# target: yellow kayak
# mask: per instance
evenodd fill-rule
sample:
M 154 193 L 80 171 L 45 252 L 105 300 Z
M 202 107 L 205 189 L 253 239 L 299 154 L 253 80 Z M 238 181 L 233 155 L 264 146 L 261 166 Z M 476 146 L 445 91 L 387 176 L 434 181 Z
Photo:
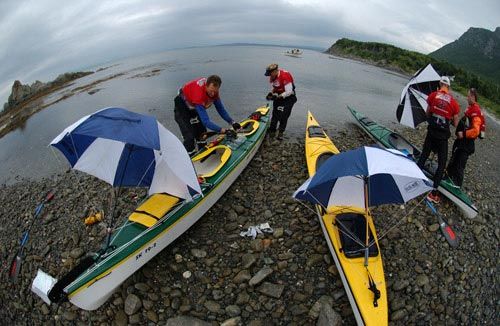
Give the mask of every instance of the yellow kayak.
M 358 325 L 388 325 L 388 308 L 386 287 L 381 254 L 379 249 L 376 231 L 370 213 L 361 207 L 341 206 L 328 207 L 328 211 L 317 205 L 317 211 L 320 222 L 331 253 L 334 259 L 355 316 Z M 331 156 L 339 153 L 339 151 L 309 111 L 308 113 L 305 140 L 305 151 L 309 177 L 313 176 L 318 168 Z M 367 253 L 366 243 L 372 243 Z

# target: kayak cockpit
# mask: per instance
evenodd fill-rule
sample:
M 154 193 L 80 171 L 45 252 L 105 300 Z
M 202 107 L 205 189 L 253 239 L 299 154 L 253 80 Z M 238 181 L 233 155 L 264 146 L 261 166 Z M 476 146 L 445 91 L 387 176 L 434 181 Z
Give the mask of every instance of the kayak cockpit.
M 347 258 L 355 258 L 364 257 L 366 253 L 366 246 L 365 241 L 367 228 L 369 232 L 368 245 L 369 243 L 368 256 L 371 257 L 375 257 L 379 255 L 379 250 L 377 244 L 374 240 L 373 232 L 365 225 L 367 224 L 366 217 L 361 214 L 348 212 L 350 213 L 342 213 L 336 216 L 335 223 L 338 228 L 340 237 L 341 250 Z
M 210 148 L 203 152 L 195 156 L 192 160 L 196 172 L 199 177 L 207 178 L 212 176 L 216 174 L 224 165 L 229 159 L 231 155 L 231 149 L 227 146 L 223 145 L 219 145 Z
M 413 146 L 413 145 L 400 135 L 396 133 L 391 133 L 388 138 L 389 143 L 396 149 L 408 155 L 411 155 L 412 157 L 416 157 L 420 156 L 420 151 Z

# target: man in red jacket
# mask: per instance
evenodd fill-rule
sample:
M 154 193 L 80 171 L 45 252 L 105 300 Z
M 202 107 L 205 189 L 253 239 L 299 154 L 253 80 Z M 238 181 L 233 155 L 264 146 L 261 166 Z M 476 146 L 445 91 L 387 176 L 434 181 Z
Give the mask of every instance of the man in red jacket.
M 293 106 L 297 100 L 293 76 L 287 71 L 283 69 L 279 69 L 277 64 L 270 64 L 266 69 L 265 76 L 269 76 L 269 80 L 271 84 L 272 90 L 266 97 L 267 100 L 273 100 L 273 108 L 270 126 L 269 129 L 270 136 L 273 137 L 277 129 L 278 121 L 279 123 L 279 132 L 277 138 L 278 140 L 282 140 L 285 129 Z
M 210 120 L 206 111 L 213 104 L 221 117 L 236 130 L 241 128 L 240 124 L 235 122 L 226 111 L 222 102 L 219 96 L 219 90 L 222 82 L 220 77 L 216 75 L 212 75 L 207 78 L 198 78 L 187 83 L 179 90 L 179 93 L 174 100 L 175 106 L 175 120 L 179 126 L 184 140 L 184 146 L 190 155 L 194 154 L 196 150 L 195 141 L 203 141 L 199 138 L 208 128 L 220 133 L 226 133 L 230 130 L 234 130 L 222 128 Z
M 438 203 L 440 199 L 437 189 L 441 181 L 446 165 L 448 150 L 448 140 L 451 135 L 449 126 L 452 123 L 455 128 L 458 123 L 458 115 L 460 111 L 459 105 L 450 92 L 450 81 L 448 77 L 442 76 L 440 80 L 440 90 L 430 93 L 427 99 L 428 106 L 426 113 L 428 120 L 428 129 L 422 152 L 417 164 L 421 168 L 423 167 L 430 154 L 431 151 L 437 153 L 438 161 L 438 166 L 434 175 L 433 186 L 434 190 L 426 197 L 433 202 Z
M 448 175 L 457 186 L 461 187 L 463 182 L 464 170 L 469 156 L 475 152 L 475 139 L 479 137 L 485 128 L 485 120 L 477 101 L 477 92 L 475 88 L 470 88 L 467 96 L 468 106 L 463 117 L 458 124 L 456 131 L 456 138 L 453 145 L 452 152 L 452 156 L 447 168 Z

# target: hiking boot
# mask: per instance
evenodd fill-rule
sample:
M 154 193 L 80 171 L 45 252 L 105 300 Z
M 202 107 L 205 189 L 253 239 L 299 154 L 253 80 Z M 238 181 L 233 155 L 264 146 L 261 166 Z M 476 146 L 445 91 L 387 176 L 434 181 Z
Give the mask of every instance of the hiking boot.
M 268 130 L 268 137 L 270 138 L 274 138 L 276 133 L 276 131 L 272 131 Z
M 439 195 L 440 194 L 435 193 L 434 195 L 433 192 L 430 192 L 427 196 L 427 200 L 428 200 L 433 203 L 437 204 L 440 203 L 441 199 Z
M 283 131 L 279 131 L 279 132 L 276 138 L 278 140 L 283 140 L 283 136 L 284 132 Z

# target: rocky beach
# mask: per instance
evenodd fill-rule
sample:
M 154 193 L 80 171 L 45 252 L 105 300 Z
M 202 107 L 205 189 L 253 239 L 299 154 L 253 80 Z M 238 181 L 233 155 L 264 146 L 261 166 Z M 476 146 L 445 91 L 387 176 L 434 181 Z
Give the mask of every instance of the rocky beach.
M 2 266 L 0 294 L 1 303 L 0 319 L 4 325 L 125 325 L 129 324 L 148 325 L 351 325 L 355 324 L 352 311 L 317 218 L 311 210 L 295 201 L 290 195 L 307 178 L 303 138 L 286 138 L 282 141 L 266 139 L 254 159 L 226 193 L 201 220 L 120 286 L 110 299 L 96 311 L 83 311 L 67 303 L 48 306 L 29 290 L 38 268 L 58 278 L 75 266 L 85 253 L 98 250 L 102 243 L 109 218 L 107 214 L 111 189 L 107 184 L 74 171 L 66 171 L 41 181 L 22 180 L 12 185 L 0 185 L 0 255 Z M 479 209 L 479 215 L 473 219 L 466 219 L 451 202 L 445 200 L 437 207 L 460 235 L 459 249 L 451 249 L 439 231 L 436 217 L 423 204 L 407 214 L 420 200 L 413 200 L 404 207 L 388 206 L 373 208 L 372 213 L 379 233 L 397 223 L 380 241 L 386 276 L 389 305 L 389 320 L 391 325 L 457 325 L 498 324 L 498 277 L 497 268 L 500 225 L 498 220 L 500 168 L 498 161 L 499 127 L 488 120 L 488 138 L 476 142 L 476 152 L 469 160 L 466 170 L 464 187 Z M 18 248 L 21 235 L 32 220 L 34 209 L 48 191 L 55 189 L 55 199 L 45 205 L 43 213 L 31 231 L 20 276 L 15 285 L 7 278 L 7 269 Z M 327 131 L 339 149 L 345 150 L 372 143 L 353 122 Z M 136 189 L 126 189 L 119 198 L 118 213 L 123 220 L 146 194 Z M 273 232 L 258 235 L 256 239 L 239 235 L 249 227 L 268 222 Z M 415 132 L 398 126 L 397 131 L 421 147 L 426 129 L 422 127 Z M 85 227 L 83 221 L 91 212 L 104 210 L 105 219 L 100 223 Z

